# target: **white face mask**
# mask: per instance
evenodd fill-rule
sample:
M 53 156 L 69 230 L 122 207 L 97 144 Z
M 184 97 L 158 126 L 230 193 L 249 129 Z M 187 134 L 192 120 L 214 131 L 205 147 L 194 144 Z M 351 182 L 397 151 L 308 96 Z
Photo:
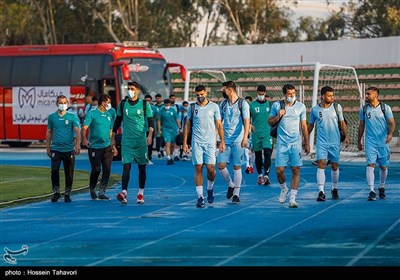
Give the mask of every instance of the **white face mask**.
M 296 99 L 295 95 L 294 97 L 286 97 L 286 101 L 289 103 L 293 103 Z
M 135 91 L 131 90 L 128 90 L 128 94 L 130 98 L 136 97 L 135 96 Z
M 58 107 L 59 112 L 60 111 L 64 111 L 67 110 L 68 105 L 66 104 L 59 104 Z
M 107 104 L 107 106 L 105 108 L 107 111 L 111 109 L 112 105 L 111 107 L 111 103 Z
M 73 108 L 75 109 L 79 107 L 78 106 L 77 104 L 73 104 L 72 107 Z
M 168 110 L 170 109 L 170 106 L 165 106 L 165 109 Z
M 259 101 L 263 101 L 265 99 L 265 95 L 258 95 L 257 98 Z

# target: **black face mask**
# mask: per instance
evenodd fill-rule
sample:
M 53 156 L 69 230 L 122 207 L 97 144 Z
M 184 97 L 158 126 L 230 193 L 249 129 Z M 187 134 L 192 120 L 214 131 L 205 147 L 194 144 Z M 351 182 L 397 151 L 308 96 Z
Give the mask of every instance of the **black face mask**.
M 224 99 L 228 99 L 228 97 L 225 90 L 222 90 L 222 95 Z
M 205 101 L 205 97 L 199 97 L 201 96 L 197 97 L 197 99 L 199 103 L 203 103 Z

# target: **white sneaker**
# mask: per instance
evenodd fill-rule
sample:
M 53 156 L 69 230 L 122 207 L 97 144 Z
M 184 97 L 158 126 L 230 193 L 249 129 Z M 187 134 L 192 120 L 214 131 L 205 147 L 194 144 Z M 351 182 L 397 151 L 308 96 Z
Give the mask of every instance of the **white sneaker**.
M 289 191 L 287 187 L 283 189 L 282 188 L 279 196 L 279 201 L 280 203 L 284 203 L 286 200 L 287 195 Z
M 154 164 L 150 159 L 147 164 L 148 165 L 153 165 Z
M 289 204 L 289 208 L 298 208 L 298 205 L 295 200 L 290 200 Z

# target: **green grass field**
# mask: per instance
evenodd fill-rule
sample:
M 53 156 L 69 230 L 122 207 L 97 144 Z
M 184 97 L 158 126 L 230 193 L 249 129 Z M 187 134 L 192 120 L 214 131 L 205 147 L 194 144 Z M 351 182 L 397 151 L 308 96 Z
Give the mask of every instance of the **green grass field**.
M 48 200 L 52 196 L 50 168 L 36 167 L 26 167 L 14 166 L 0 165 L 0 208 L 36 201 Z M 79 171 L 75 170 L 74 177 L 73 189 L 72 196 L 74 193 L 87 192 L 88 190 L 89 178 L 90 172 Z M 112 174 L 110 177 L 109 188 L 112 188 L 114 184 L 120 181 L 120 175 Z M 61 193 L 64 191 L 64 174 L 63 170 L 60 170 Z

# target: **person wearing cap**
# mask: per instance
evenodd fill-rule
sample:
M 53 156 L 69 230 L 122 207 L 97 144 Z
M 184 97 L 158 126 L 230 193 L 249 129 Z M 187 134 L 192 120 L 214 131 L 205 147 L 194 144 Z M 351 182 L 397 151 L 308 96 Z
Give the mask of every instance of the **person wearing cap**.
M 228 190 L 226 195 L 227 199 L 232 199 L 232 203 L 237 204 L 241 203 L 239 198 L 242 181 L 242 171 L 241 167 L 244 150 L 248 145 L 248 139 L 250 120 L 249 104 L 238 96 L 236 83 L 232 81 L 223 82 L 223 92 L 226 97 L 226 101 L 221 102 L 220 106 L 221 116 L 223 126 L 225 141 L 225 151 L 218 154 L 218 168 L 220 173 L 228 185 Z M 231 176 L 226 166 L 228 162 L 233 166 L 233 174 L 234 180 L 232 180 Z
M 152 110 L 150 105 L 147 101 L 139 99 L 140 85 L 136 82 L 128 82 L 128 99 L 121 101 L 117 108 L 117 116 L 114 123 L 113 130 L 113 145 L 115 145 L 115 134 L 123 122 L 123 129 L 121 150 L 121 154 L 123 166 L 122 178 L 121 183 L 122 191 L 117 194 L 117 199 L 123 204 L 127 204 L 127 193 L 130 176 L 131 166 L 132 162 L 138 164 L 138 181 L 139 188 L 137 196 L 137 204 L 144 204 L 144 191 L 147 177 L 146 174 L 146 167 L 148 160 L 147 147 L 152 141 L 154 129 L 154 120 Z M 146 138 L 146 118 L 147 120 L 149 133 Z
M 281 108 L 281 104 L 280 100 L 273 103 L 271 107 L 271 111 L 268 120 L 269 126 L 274 126 L 279 122 L 277 134 L 276 151 L 276 157 L 275 162 L 277 178 L 281 189 L 278 201 L 283 204 L 286 201 L 289 190 L 286 184 L 285 167 L 290 166 L 292 172 L 291 183 L 291 189 L 289 203 L 289 208 L 298 208 L 296 198 L 300 181 L 300 168 L 303 164 L 302 159 L 302 146 L 306 155 L 310 153 L 309 137 L 306 118 L 306 107 L 302 102 L 296 101 L 296 89 L 294 85 L 290 84 L 286 84 L 282 87 L 282 91 L 285 98 L 284 103 L 285 108 Z
M 270 102 L 266 100 L 266 87 L 263 85 L 259 85 L 257 88 L 257 99 L 250 103 L 251 128 L 252 146 L 255 153 L 255 161 L 256 169 L 258 174 L 258 178 L 257 183 L 260 185 L 270 185 L 270 180 L 269 176 L 271 164 L 271 160 L 273 144 L 272 138 L 270 135 L 270 127 L 267 121 L 270 115 Z
M 160 111 L 158 115 L 157 122 L 158 133 L 164 138 L 165 143 L 165 147 L 167 158 L 167 164 L 170 165 L 174 164 L 174 160 L 172 158 L 173 151 L 176 139 L 176 137 L 180 131 L 182 131 L 181 123 L 178 117 L 178 113 L 175 109 L 171 107 L 171 103 L 170 99 L 164 99 L 164 107 Z

